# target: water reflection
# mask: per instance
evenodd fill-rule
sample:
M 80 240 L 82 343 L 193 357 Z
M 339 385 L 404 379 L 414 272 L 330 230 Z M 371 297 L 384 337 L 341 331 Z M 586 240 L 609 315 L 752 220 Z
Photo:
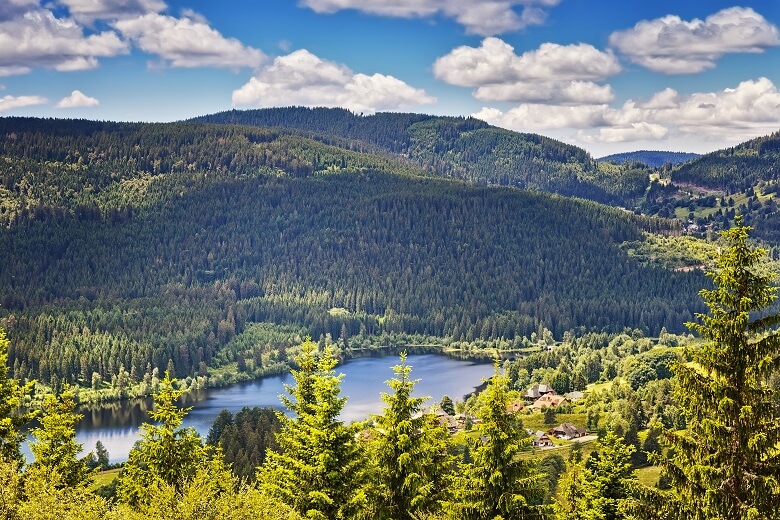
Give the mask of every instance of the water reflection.
M 148 413 L 152 406 L 151 399 L 111 403 L 101 407 L 86 407 L 80 410 L 84 417 L 77 427 L 77 439 L 87 451 L 94 449 L 95 444 L 99 439 L 108 450 L 112 462 L 124 461 L 133 445 L 139 437 L 139 425 L 149 420 Z M 223 408 L 235 414 L 243 408 L 255 406 L 280 408 L 279 394 L 284 393 L 284 383 L 293 383 L 290 373 L 220 388 L 204 390 L 188 395 L 184 404 L 193 408 L 185 419 L 185 426 L 194 427 L 202 436 L 206 436 L 214 419 Z M 415 393 L 419 396 L 430 396 L 437 401 L 445 394 L 459 400 L 492 374 L 492 364 L 479 364 L 438 355 L 409 355 L 406 362 L 413 366 L 412 377 L 420 380 Z M 337 372 L 345 374 L 342 384 L 342 394 L 349 397 L 341 417 L 345 421 L 361 420 L 373 413 L 378 413 L 382 410 L 381 393 L 388 391 L 385 381 L 393 377 L 391 367 L 399 363 L 395 355 L 381 358 L 364 358 L 352 360 L 337 368 Z

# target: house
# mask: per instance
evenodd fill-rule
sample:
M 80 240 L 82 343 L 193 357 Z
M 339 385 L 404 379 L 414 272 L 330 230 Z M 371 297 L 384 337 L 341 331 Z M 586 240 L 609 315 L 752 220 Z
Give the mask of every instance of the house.
M 549 385 L 545 384 L 535 384 L 530 387 L 524 395 L 525 399 L 533 401 L 538 399 L 542 396 L 550 393 L 555 394 L 555 391 Z
M 554 446 L 554 442 L 552 440 L 549 435 L 541 431 L 537 431 L 531 444 L 535 447 L 549 447 Z
M 544 395 L 539 398 L 532 404 L 530 408 L 536 411 L 540 411 L 545 408 L 551 407 L 556 408 L 567 401 L 565 397 L 553 393 Z
M 560 439 L 569 440 L 579 438 L 585 436 L 587 432 L 584 428 L 578 427 L 570 423 L 564 423 L 551 429 L 548 433 Z
M 525 408 L 525 402 L 521 400 L 518 399 L 511 402 L 507 407 L 507 412 L 510 413 L 515 413 L 521 411 Z
M 570 402 L 574 402 L 579 400 L 583 398 L 585 394 L 581 391 L 574 391 L 564 394 L 564 395 Z

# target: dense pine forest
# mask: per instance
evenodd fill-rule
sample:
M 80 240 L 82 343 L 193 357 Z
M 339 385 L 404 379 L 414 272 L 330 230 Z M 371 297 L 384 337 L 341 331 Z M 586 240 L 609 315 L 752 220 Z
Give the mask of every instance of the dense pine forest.
M 407 158 L 434 175 L 462 179 L 475 184 L 511 186 L 585 198 L 600 202 L 631 206 L 644 194 L 649 182 L 647 168 L 635 163 L 618 169 L 603 168 L 585 150 L 540 135 L 514 132 L 494 127 L 478 119 L 428 116 L 419 114 L 380 113 L 368 116 L 355 114 L 343 109 L 289 107 L 258 110 L 230 111 L 196 118 L 192 121 L 296 129 L 301 131 L 328 134 L 375 145 L 396 156 Z
M 382 398 L 384 405 L 364 421 L 346 424 L 338 418 L 348 398 L 342 395 L 334 347 L 305 340 L 296 349 L 291 382 L 282 401 L 288 413 L 246 408 L 235 416 L 223 411 L 205 441 L 181 423 L 189 410 L 177 404 L 184 391 L 169 374 L 154 383 L 154 408 L 126 462 L 103 486 L 96 482 L 109 456 L 100 446 L 84 457 L 75 438 L 76 402 L 72 386 L 46 396 L 41 410 L 17 407 L 28 402 L 33 382 L 23 384 L 9 375 L 8 354 L 10 343 L 0 328 L 0 514 L 9 519 L 177 518 L 182 519 L 459 519 L 482 520 L 511 519 L 718 520 L 779 519 L 778 446 L 780 435 L 777 388 L 780 381 L 777 314 L 766 314 L 778 291 L 763 266 L 767 252 L 748 240 L 749 229 L 738 218 L 735 227 L 723 233 L 723 246 L 710 273 L 714 287 L 700 292 L 707 309 L 688 325 L 701 339 L 664 333 L 654 342 L 637 334 L 569 336 L 563 344 L 515 361 L 495 362 L 495 372 L 480 393 L 463 402 L 441 399 L 441 409 L 424 407 L 426 398 L 415 395 L 414 371 L 403 352 Z M 557 358 L 558 370 L 574 368 L 571 379 L 549 378 L 555 388 L 583 388 L 581 403 L 563 403 L 539 413 L 520 405 L 530 382 L 543 381 L 552 358 Z M 594 355 L 618 364 L 604 370 L 595 386 L 587 375 Z M 24 462 L 19 448 L 26 435 L 23 429 L 33 418 L 38 420 L 30 432 L 34 460 Z M 576 433 L 559 438 L 553 448 L 531 448 L 537 440 L 567 428 Z M 445 408 L 466 419 L 462 431 L 452 433 Z M 588 436 L 580 436 L 575 425 L 558 421 L 586 420 Z M 526 428 L 542 419 L 547 433 Z
M 692 153 L 649 150 L 642 150 L 640 151 L 628 152 L 613 154 L 599 158 L 598 161 L 607 162 L 613 162 L 619 164 L 637 162 L 653 167 L 660 167 L 666 164 L 676 165 L 687 162 L 700 157 L 700 154 Z
M 8 118 L 0 120 L 0 155 L 3 161 L 1 201 L 0 260 L 2 319 L 12 341 L 10 361 L 15 378 L 36 378 L 57 388 L 65 381 L 97 390 L 108 385 L 121 394 L 167 369 L 176 377 L 207 376 L 227 363 L 259 373 L 283 368 L 285 346 L 296 338 L 329 336 L 349 348 L 349 340 L 381 334 L 413 334 L 462 341 L 519 339 L 548 328 L 556 338 L 574 328 L 614 331 L 637 326 L 653 336 L 663 328 L 675 332 L 701 308 L 695 292 L 706 282 L 700 272 L 680 272 L 638 262 L 618 246 L 624 242 L 642 240 L 642 231 L 677 232 L 671 221 L 638 216 L 590 202 L 508 188 L 474 186 L 457 180 L 439 179 L 427 168 L 346 136 L 303 135 L 293 130 L 193 123 L 141 124 Z M 447 124 L 485 125 L 467 120 Z

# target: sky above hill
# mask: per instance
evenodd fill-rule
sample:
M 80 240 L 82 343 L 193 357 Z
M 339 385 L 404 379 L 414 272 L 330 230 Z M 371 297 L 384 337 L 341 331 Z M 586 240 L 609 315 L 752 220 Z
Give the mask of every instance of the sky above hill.
M 221 0 L 0 0 L 0 114 L 139 121 L 172 121 L 223 110 L 295 105 L 344 107 L 358 113 L 393 111 L 472 116 L 511 130 L 540 133 L 586 148 L 596 157 L 622 151 L 649 149 L 707 152 L 780 130 L 780 0 L 765 0 L 736 3 L 717 0 Z

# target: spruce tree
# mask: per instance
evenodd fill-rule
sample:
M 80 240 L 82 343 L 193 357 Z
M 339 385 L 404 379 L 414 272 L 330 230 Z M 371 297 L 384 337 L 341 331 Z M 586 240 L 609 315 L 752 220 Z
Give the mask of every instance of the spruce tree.
M 433 414 L 423 414 L 423 405 L 428 398 L 412 396 L 417 380 L 410 380 L 411 366 L 406 364 L 406 354 L 401 353 L 401 364 L 392 367 L 396 377 L 386 382 L 394 393 L 382 393 L 382 399 L 387 405 L 382 415 L 376 417 L 374 427 L 371 431 L 372 441 L 369 445 L 372 460 L 375 465 L 375 476 L 371 480 L 368 494 L 373 506 L 373 517 L 397 520 L 409 520 L 437 511 L 447 484 L 447 476 L 453 466 L 453 460 L 447 453 L 448 433 Z
M 291 370 L 296 385 L 287 385 L 288 396 L 281 396 L 283 404 L 294 413 L 294 417 L 278 414 L 283 426 L 277 434 L 278 451 L 268 451 L 265 464 L 259 468 L 258 481 L 262 490 L 292 506 L 303 515 L 316 519 L 329 519 L 346 518 L 356 503 L 362 460 L 360 448 L 355 438 L 356 428 L 344 424 L 338 418 L 347 399 L 340 396 L 340 383 L 343 375 L 335 375 L 336 359 L 328 352 L 317 354 L 317 345 L 308 339 L 301 346 L 301 352 L 297 358 L 298 370 Z
M 721 233 L 727 245 L 717 258 L 715 271 L 709 273 L 715 288 L 700 291 L 710 313 L 697 315 L 698 322 L 687 325 L 703 338 L 704 344 L 693 353 L 693 363 L 677 365 L 675 370 L 679 383 L 675 393 L 686 413 L 688 429 L 681 433 L 670 430 L 664 433 L 670 456 L 661 462 L 679 493 L 683 516 L 698 520 L 780 519 L 780 395 L 767 383 L 780 367 L 780 336 L 775 328 L 780 321 L 780 315 L 766 313 L 766 308 L 775 300 L 777 288 L 771 285 L 772 278 L 763 267 L 766 251 L 751 244 L 747 236 L 751 228 L 743 226 L 739 217 L 735 227 Z
M 195 474 L 200 466 L 207 459 L 207 452 L 203 447 L 199 436 L 193 428 L 182 428 L 183 419 L 191 408 L 179 408 L 176 402 L 185 390 L 175 388 L 176 379 L 171 379 L 170 374 L 166 371 L 164 379 L 160 382 L 158 390 L 154 395 L 154 409 L 149 414 L 152 420 L 159 424 L 144 423 L 141 427 L 141 439 L 131 451 L 127 462 L 119 477 L 118 496 L 122 501 L 135 505 L 146 501 L 153 486 L 170 486 L 174 489 L 181 489 Z
M 629 518 L 626 508 L 636 482 L 631 462 L 634 447 L 623 443 L 611 430 L 606 436 L 598 441 L 599 451 L 591 454 L 583 464 L 578 464 L 571 470 L 569 479 L 564 487 L 564 494 L 568 506 L 563 517 L 573 517 L 585 520 L 620 520 Z
M 465 466 L 463 475 L 457 479 L 455 499 L 447 505 L 457 518 L 469 520 L 519 519 L 532 520 L 547 518 L 548 508 L 542 504 L 546 492 L 543 474 L 538 471 L 534 462 L 520 457 L 521 451 L 530 448 L 531 439 L 525 431 L 518 415 L 507 410 L 510 404 L 509 379 L 496 368 L 496 372 L 480 395 L 476 414 L 479 421 L 474 427 L 480 434 L 471 448 L 474 463 Z
M 83 416 L 74 412 L 76 405 L 73 391 L 67 386 L 59 396 L 51 395 L 46 396 L 43 408 L 43 414 L 40 420 L 40 427 L 32 428 L 31 433 L 33 439 L 29 447 L 36 459 L 30 467 L 50 477 L 56 482 L 55 487 L 72 487 L 91 482 L 93 474 L 87 463 L 88 457 L 78 458 L 83 446 L 76 441 L 75 426 Z
M 25 437 L 21 430 L 26 425 L 33 419 L 36 413 L 32 411 L 21 413 L 20 408 L 25 398 L 33 391 L 34 381 L 21 386 L 15 379 L 9 377 L 8 355 L 9 343 L 4 330 L 0 326 L 0 461 L 13 461 L 21 465 L 24 460 L 20 450 L 21 445 Z

